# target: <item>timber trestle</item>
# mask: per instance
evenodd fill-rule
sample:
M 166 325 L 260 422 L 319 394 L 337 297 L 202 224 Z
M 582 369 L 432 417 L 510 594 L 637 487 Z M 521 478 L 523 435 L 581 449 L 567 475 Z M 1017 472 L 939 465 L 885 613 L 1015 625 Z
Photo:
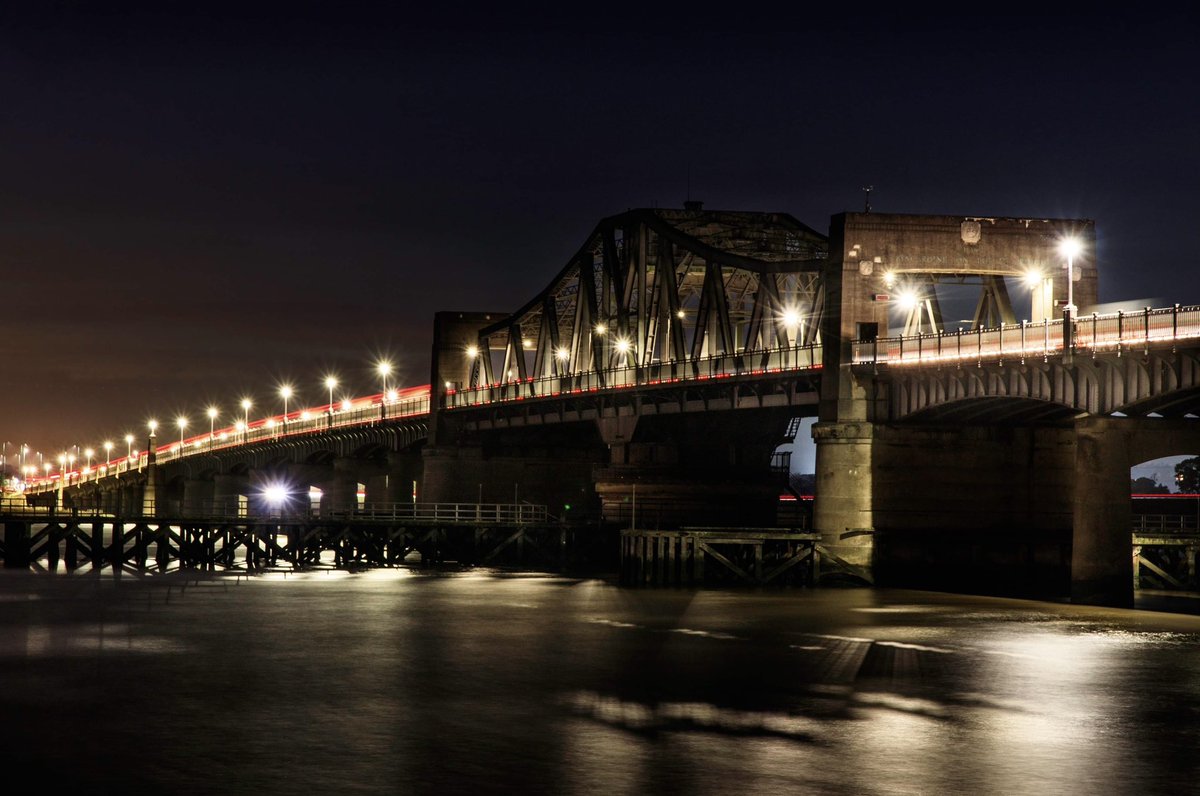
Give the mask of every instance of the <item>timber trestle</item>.
M 343 568 L 398 565 L 416 551 L 424 564 L 458 563 L 464 565 L 519 566 L 556 572 L 578 562 L 581 552 L 595 546 L 594 533 L 553 523 L 501 522 L 481 523 L 409 520 L 298 519 L 160 518 L 133 517 L 0 515 L 0 555 L 5 567 L 49 572 L 104 568 L 165 571 L 175 568 L 210 570 L 333 567 Z
M 677 530 L 659 530 L 627 529 L 621 532 L 621 582 L 627 585 L 695 586 L 710 585 L 813 585 L 816 581 L 817 544 L 821 535 L 766 528 L 685 528 Z

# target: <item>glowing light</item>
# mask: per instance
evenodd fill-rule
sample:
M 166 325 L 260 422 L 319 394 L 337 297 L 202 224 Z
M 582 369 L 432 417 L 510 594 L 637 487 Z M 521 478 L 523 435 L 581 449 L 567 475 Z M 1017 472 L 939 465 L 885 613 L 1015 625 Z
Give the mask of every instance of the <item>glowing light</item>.
M 342 408 L 345 412 L 352 408 L 352 403 L 351 399 L 347 398 L 342 401 Z
M 801 317 L 799 311 L 791 306 L 784 309 L 782 316 L 782 320 L 785 326 L 789 328 L 795 328 L 799 326 Z
M 307 410 L 303 410 L 300 415 L 300 418 L 302 421 L 309 420 L 311 416 Z
M 631 348 L 631 341 L 625 338 L 619 338 L 616 342 L 616 348 L 619 353 L 624 354 L 629 352 Z
M 262 494 L 265 500 L 272 505 L 279 506 L 288 500 L 288 491 L 285 486 L 278 484 L 272 484 L 267 486 L 263 489 Z
M 103 446 L 107 452 L 111 452 L 114 446 L 114 443 L 110 441 L 103 442 Z
M 393 389 L 389 389 L 386 394 L 386 400 L 390 403 L 396 402 L 399 396 L 397 390 Z
M 522 338 L 522 344 L 524 348 L 531 348 L 533 344 L 529 338 Z
M 327 389 L 331 390 L 337 387 L 339 383 L 337 378 L 333 376 L 329 376 L 324 379 L 324 384 Z
M 245 422 L 242 420 L 238 420 L 235 424 L 235 430 L 239 432 L 245 431 L 247 427 Z
M 683 319 L 685 316 L 685 311 L 681 309 L 676 312 L 676 317 L 679 319 Z
M 1079 239 L 1072 236 L 1061 238 L 1058 245 L 1059 251 L 1064 257 L 1073 258 L 1077 256 L 1082 250 L 1082 243 Z
M 895 282 L 896 276 L 894 272 L 890 271 L 886 271 L 883 275 L 883 279 L 885 286 L 889 288 L 893 286 Z
M 188 425 L 188 419 L 183 416 L 179 416 L 176 421 L 177 425 L 181 430 L 185 429 Z
M 158 421 L 152 419 L 148 421 L 148 427 L 152 437 L 156 431 L 158 427 Z
M 470 359 L 475 359 L 479 354 L 479 348 L 474 345 L 469 345 L 466 349 L 466 356 Z
M 902 291 L 897 296 L 897 306 L 903 311 L 908 312 L 913 310 L 919 304 L 919 299 L 916 293 L 912 291 Z
M 293 388 L 289 385 L 284 385 L 279 388 L 279 394 L 283 399 L 287 400 L 291 398 L 293 394 Z
M 607 333 L 607 326 L 602 323 L 595 325 L 595 333 L 599 335 L 603 335 Z
M 210 406 L 206 413 L 210 420 L 215 420 L 219 413 L 218 409 L 214 406 Z
M 95 453 L 93 448 L 86 448 L 84 452 L 85 457 L 89 459 L 93 457 Z
M 273 418 L 266 419 L 265 426 L 268 428 L 273 428 L 276 424 Z
M 251 400 L 247 398 L 243 398 L 240 403 L 241 408 L 245 411 L 248 411 L 253 405 Z
M 1044 274 L 1040 270 L 1032 269 L 1025 273 L 1023 279 L 1026 285 L 1031 288 L 1039 286 L 1044 279 Z
M 385 378 L 391 374 L 392 370 L 392 366 L 390 362 L 383 361 L 376 364 L 376 369 L 380 376 Z
M 555 355 L 558 360 L 566 362 L 570 357 L 570 353 L 568 349 L 564 347 L 559 347 L 556 351 Z

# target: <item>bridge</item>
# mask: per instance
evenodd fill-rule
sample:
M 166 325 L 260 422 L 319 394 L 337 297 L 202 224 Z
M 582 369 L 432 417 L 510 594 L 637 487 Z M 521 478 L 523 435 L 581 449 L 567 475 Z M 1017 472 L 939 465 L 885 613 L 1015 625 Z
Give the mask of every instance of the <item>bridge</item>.
M 1092 221 L 843 213 L 822 234 L 786 214 L 705 210 L 694 202 L 683 209 L 635 209 L 601 221 L 539 293 L 515 311 L 436 312 L 429 384 L 311 407 L 163 443 L 152 433 L 143 449 L 29 481 L 29 500 L 70 510 L 200 517 L 262 514 L 283 493 L 315 516 L 340 516 L 376 504 L 540 504 L 566 524 L 655 528 L 773 526 L 788 463 L 774 452 L 795 433 L 797 417 L 816 417 L 816 496 L 811 526 L 828 558 L 869 582 L 1070 594 L 1079 601 L 1125 604 L 1132 598 L 1128 466 L 1157 456 L 1200 451 L 1194 425 L 1200 308 L 1175 306 L 1127 313 L 1094 313 L 1099 288 Z M 974 315 L 952 331 L 943 316 L 944 293 L 967 291 Z M 1079 252 L 1064 258 L 1059 246 L 1065 238 L 1083 242 Z M 1028 291 L 1018 319 L 1013 290 Z

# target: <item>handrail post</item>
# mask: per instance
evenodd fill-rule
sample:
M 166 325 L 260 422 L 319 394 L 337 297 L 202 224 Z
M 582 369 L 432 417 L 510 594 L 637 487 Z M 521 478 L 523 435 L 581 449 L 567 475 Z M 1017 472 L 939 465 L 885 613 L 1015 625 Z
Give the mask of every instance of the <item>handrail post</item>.
M 1144 310 L 1144 325 L 1145 327 L 1144 331 L 1145 351 L 1148 355 L 1150 338 L 1150 323 L 1151 307 L 1146 306 Z

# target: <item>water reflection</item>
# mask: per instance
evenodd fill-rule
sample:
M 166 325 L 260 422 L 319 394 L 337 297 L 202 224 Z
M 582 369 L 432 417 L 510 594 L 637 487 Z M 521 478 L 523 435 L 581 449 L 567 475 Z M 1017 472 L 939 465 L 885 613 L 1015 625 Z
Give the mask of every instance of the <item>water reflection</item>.
M 55 771 L 63 785 L 99 790 L 422 793 L 477 792 L 592 793 L 1014 793 L 1176 792 L 1194 779 L 1200 730 L 1200 618 L 922 593 L 839 590 L 774 594 L 622 590 L 596 580 L 378 569 L 355 574 L 322 572 L 253 577 L 62 578 L 3 572 L 0 584 L 0 748 L 21 751 L 17 765 Z

